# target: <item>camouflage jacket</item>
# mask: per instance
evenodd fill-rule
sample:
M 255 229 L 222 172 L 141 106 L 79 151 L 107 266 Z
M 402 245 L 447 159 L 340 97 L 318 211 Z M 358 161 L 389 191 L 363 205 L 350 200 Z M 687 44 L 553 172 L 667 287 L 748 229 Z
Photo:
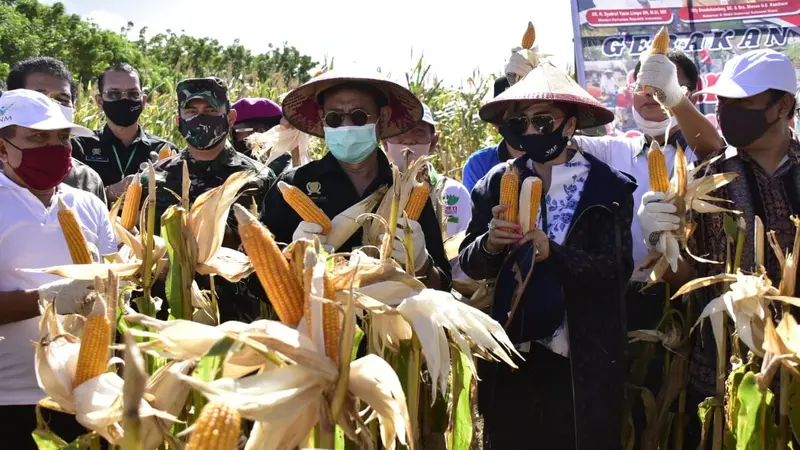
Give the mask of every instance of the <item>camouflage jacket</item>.
M 265 194 L 275 180 L 274 172 L 260 163 L 234 150 L 228 143 L 215 160 L 209 161 L 198 161 L 193 158 L 187 149 L 172 157 L 160 161 L 155 165 L 157 190 L 156 203 L 156 233 L 160 235 L 160 219 L 169 206 L 178 204 L 180 200 L 173 193 L 180 195 L 182 187 L 182 171 L 183 161 L 187 161 L 190 180 L 189 201 L 194 202 L 199 195 L 210 189 L 222 185 L 228 177 L 237 172 L 250 170 L 258 173 L 258 178 L 243 188 L 237 202 L 248 208 L 255 202 L 260 205 Z M 221 321 L 234 320 L 249 322 L 258 318 L 260 309 L 259 301 L 266 301 L 266 296 L 254 275 L 238 283 L 230 283 L 220 277 L 215 277 L 216 287 L 220 302 Z M 236 220 L 231 212 L 223 241 L 223 246 L 235 249 L 240 249 L 241 242 L 238 235 Z M 198 276 L 197 281 L 201 289 L 209 289 L 209 277 Z M 146 198 L 147 185 L 146 180 L 142 180 L 144 188 L 143 198 Z

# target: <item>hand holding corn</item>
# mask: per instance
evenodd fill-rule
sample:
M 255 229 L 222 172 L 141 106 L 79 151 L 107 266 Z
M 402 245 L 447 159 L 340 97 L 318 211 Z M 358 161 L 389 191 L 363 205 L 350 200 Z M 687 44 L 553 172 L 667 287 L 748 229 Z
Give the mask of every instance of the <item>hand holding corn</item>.
M 87 296 L 94 287 L 94 281 L 66 279 L 61 279 L 56 281 L 42 285 L 38 288 L 38 292 L 41 306 L 54 301 L 57 314 L 80 314 L 85 316 L 92 310 L 92 300 L 87 300 Z
M 415 271 L 418 272 L 422 270 L 428 258 L 428 254 L 426 247 L 425 237 L 419 222 L 409 219 L 408 223 L 412 233 L 412 247 Z M 404 244 L 405 240 L 405 234 L 402 226 L 406 221 L 400 220 L 397 228 L 393 247 L 392 258 L 402 265 L 404 265 L 406 260 L 406 252 Z M 381 241 L 386 235 L 382 234 L 378 237 Z
M 664 28 L 654 37 L 654 45 L 650 53 L 646 53 L 642 56 L 640 69 L 637 76 L 637 84 L 640 90 L 653 93 L 658 101 L 666 108 L 673 108 L 682 100 L 685 95 L 683 88 L 679 84 L 676 67 L 666 55 L 669 44 L 669 36 Z
M 665 192 L 649 191 L 643 195 L 641 204 L 637 213 L 637 219 L 645 241 L 649 248 L 663 254 L 667 252 L 667 245 L 677 245 L 677 241 L 673 239 L 667 240 L 665 231 L 674 231 L 679 229 L 681 220 L 677 213 L 677 207 L 673 204 L 664 202 Z M 680 254 L 674 249 L 670 249 L 670 254 Z M 677 261 L 674 262 L 673 271 L 677 270 Z
M 501 252 L 506 246 L 518 243 L 523 237 L 520 231 L 520 224 L 502 219 L 507 209 L 506 205 L 501 204 L 492 208 L 493 219 L 489 224 L 489 228 L 484 246 L 487 251 L 493 254 Z

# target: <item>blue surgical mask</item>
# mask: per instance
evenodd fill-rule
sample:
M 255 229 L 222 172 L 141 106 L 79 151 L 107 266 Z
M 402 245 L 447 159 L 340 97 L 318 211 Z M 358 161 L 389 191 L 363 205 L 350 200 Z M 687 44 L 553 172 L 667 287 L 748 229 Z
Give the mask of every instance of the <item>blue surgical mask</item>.
M 377 137 L 375 128 L 375 124 L 367 124 L 362 126 L 341 126 L 336 128 L 324 127 L 326 144 L 337 160 L 346 163 L 357 163 L 366 159 L 377 147 Z

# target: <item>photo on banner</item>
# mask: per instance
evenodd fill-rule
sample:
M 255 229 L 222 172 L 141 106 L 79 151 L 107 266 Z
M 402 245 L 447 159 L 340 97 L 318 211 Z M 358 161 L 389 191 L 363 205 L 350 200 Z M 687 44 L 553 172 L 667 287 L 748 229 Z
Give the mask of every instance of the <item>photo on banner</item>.
M 601 130 L 594 130 L 598 134 L 638 134 L 632 115 L 634 82 L 633 71 L 639 58 L 650 50 L 652 38 L 662 26 L 666 26 L 670 34 L 670 48 L 682 49 L 696 64 L 699 74 L 698 91 L 714 84 L 726 61 L 739 54 L 758 48 L 768 48 L 784 53 L 791 58 L 795 65 L 796 72 L 800 74 L 800 0 L 777 0 L 767 1 L 745 0 L 573 0 L 572 9 L 576 54 L 575 68 L 578 81 L 591 94 L 615 113 L 615 121 Z M 699 109 L 715 124 L 716 97 L 712 95 L 702 95 L 695 99 Z

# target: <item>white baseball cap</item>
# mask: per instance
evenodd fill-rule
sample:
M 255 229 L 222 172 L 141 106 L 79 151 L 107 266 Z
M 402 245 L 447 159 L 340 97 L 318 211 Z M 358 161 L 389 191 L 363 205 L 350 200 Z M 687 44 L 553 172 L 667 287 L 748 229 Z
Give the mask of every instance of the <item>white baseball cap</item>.
M 697 93 L 698 94 L 706 93 L 729 98 L 743 98 L 753 96 L 771 89 L 783 91 L 795 95 L 797 88 L 797 81 L 794 67 L 790 58 L 783 54 L 770 49 L 757 49 L 738 55 L 731 59 L 725 64 L 722 72 L 714 85 Z
M 435 127 L 437 123 L 434 119 L 432 112 L 428 106 L 424 103 L 422 103 L 423 111 L 423 116 L 421 120 L 424 122 L 429 124 Z
M 2 93 L 0 97 L 0 129 L 14 125 L 37 130 L 52 130 L 69 129 L 71 134 L 78 136 L 92 136 L 93 132 L 86 128 L 71 122 L 67 119 L 57 103 L 41 93 L 26 89 L 16 89 Z

